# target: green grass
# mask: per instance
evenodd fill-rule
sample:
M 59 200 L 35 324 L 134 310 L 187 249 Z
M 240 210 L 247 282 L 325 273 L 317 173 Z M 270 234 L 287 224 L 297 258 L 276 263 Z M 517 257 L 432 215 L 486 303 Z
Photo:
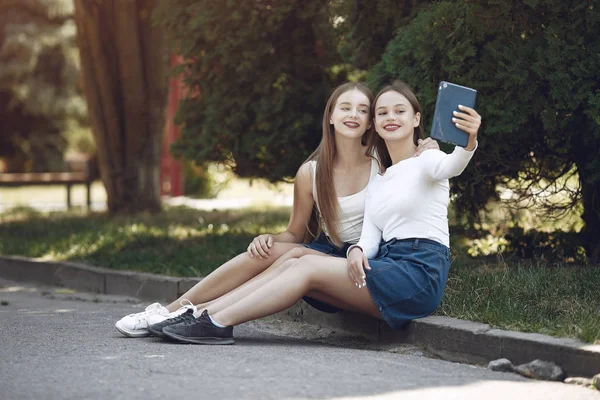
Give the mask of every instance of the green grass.
M 102 214 L 79 215 L 72 213 L 59 213 L 40 214 L 24 207 L 0 215 L 0 255 L 17 255 L 52 260 L 79 261 L 108 268 L 139 271 L 176 276 L 199 276 L 207 274 L 234 256 L 244 251 L 252 238 L 261 233 L 282 231 L 286 227 L 289 214 L 288 208 L 261 210 L 206 212 L 181 208 L 174 208 L 162 214 L 110 218 Z
M 161 214 L 110 218 L 101 214 L 53 213 L 41 214 L 26 208 L 20 208 L 0 215 L 0 255 L 19 255 L 41 259 L 79 261 L 108 268 L 139 271 L 178 276 L 205 276 L 226 261 L 245 250 L 250 240 L 259 233 L 282 231 L 286 227 L 290 208 L 270 208 L 264 209 L 207 212 L 181 208 L 172 208 Z M 600 339 L 600 268 L 569 264 L 527 263 L 516 259 L 490 262 L 491 257 L 476 259 L 458 255 L 453 263 L 444 299 L 436 314 L 487 323 L 494 327 L 566 337 L 578 338 L 592 343 Z
M 452 266 L 443 301 L 435 314 L 487 323 L 494 327 L 525 332 L 534 332 L 556 336 L 578 338 L 591 343 L 600 340 L 600 271 L 599 267 L 564 265 L 532 264 L 521 261 L 510 265 L 485 265 L 473 266 L 472 263 Z

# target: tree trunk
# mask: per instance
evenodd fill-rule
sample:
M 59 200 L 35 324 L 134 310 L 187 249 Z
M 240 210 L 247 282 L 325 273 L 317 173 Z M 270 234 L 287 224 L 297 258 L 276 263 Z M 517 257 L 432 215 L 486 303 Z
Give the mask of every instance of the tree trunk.
M 577 134 L 573 135 L 573 148 L 574 158 L 577 166 L 582 193 L 583 212 L 582 217 L 585 225 L 580 234 L 581 240 L 586 252 L 587 257 L 589 262 L 593 264 L 600 264 L 600 178 L 597 168 L 597 155 L 600 148 L 600 134 L 597 124 L 589 118 L 582 116 L 581 130 L 579 129 Z
M 75 0 L 75 18 L 77 26 L 77 40 L 81 58 L 83 84 L 88 106 L 89 117 L 96 143 L 101 178 L 106 188 L 109 213 L 130 213 L 142 211 L 157 211 L 161 210 L 159 172 L 161 139 L 164 128 L 167 96 L 168 55 L 165 37 L 161 29 L 152 26 L 151 15 L 158 0 Z
M 579 173 L 582 187 L 583 201 L 583 210 L 582 218 L 585 224 L 580 234 L 586 253 L 589 262 L 595 264 L 600 264 L 600 183 L 591 179 L 590 174 L 591 171 L 587 171 L 582 174 L 581 169 Z

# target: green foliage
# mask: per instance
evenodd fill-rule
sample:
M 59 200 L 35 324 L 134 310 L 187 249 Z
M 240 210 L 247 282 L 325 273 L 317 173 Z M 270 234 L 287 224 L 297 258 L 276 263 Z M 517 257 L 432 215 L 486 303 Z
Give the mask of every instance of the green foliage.
M 599 12 L 592 2 L 549 0 L 530 1 L 466 0 L 423 2 L 408 0 L 335 0 L 330 2 L 287 0 L 282 2 L 229 0 L 221 2 L 186 0 L 175 2 L 163 0 L 155 19 L 168 29 L 175 51 L 186 60 L 175 72 L 184 74 L 190 97 L 183 100 L 176 120 L 182 125 L 182 136 L 173 149 L 175 153 L 200 165 L 210 160 L 230 164 L 239 176 L 262 177 L 275 181 L 290 177 L 320 139 L 322 109 L 330 89 L 342 79 L 359 79 L 369 68 L 369 82 L 374 89 L 400 77 L 416 89 L 423 106 L 426 128 L 433 109 L 439 80 L 447 80 L 478 89 L 478 109 L 484 120 L 479 139 L 480 147 L 471 165 L 459 178 L 452 180 L 453 199 L 458 219 L 470 226 L 480 224 L 481 211 L 492 201 L 505 201 L 507 192 L 517 207 L 540 210 L 548 220 L 581 209 L 585 227 L 578 237 L 591 261 L 600 261 L 600 197 L 600 90 L 598 81 L 600 60 Z M 481 241 L 482 250 L 489 251 L 493 242 Z
M 96 145 L 90 128 L 86 126 L 82 126 L 78 121 L 69 120 L 66 125 L 63 132 L 63 136 L 68 142 L 67 152 L 94 154 L 96 153 Z
M 480 147 L 470 167 L 458 178 L 452 182 L 457 214 L 469 216 L 472 223 L 477 217 L 477 212 L 491 199 L 498 198 L 497 187 L 516 180 L 521 185 L 511 188 L 519 202 L 529 196 L 542 205 L 547 215 L 559 214 L 583 200 L 586 227 L 581 237 L 590 256 L 600 256 L 595 241 L 600 231 L 600 162 L 597 156 L 600 145 L 600 82 L 600 42 L 597 38 L 600 27 L 600 10 L 590 2 L 553 0 L 543 0 L 532 2 L 491 0 L 461 1 L 434 3 L 418 15 L 411 24 L 398 30 L 379 63 L 370 71 L 369 80 L 376 88 L 396 78 L 404 80 L 416 90 L 423 106 L 426 125 L 433 112 L 438 82 L 444 80 L 476 88 L 478 92 L 477 108 L 484 122 L 479 139 Z M 543 188 L 552 193 L 562 192 L 569 200 L 558 204 L 551 202 L 552 197 L 540 193 Z M 575 166 L 579 177 L 579 187 L 570 188 L 565 177 L 572 174 Z
M 519 227 L 511 228 L 505 238 L 508 242 L 506 252 L 522 258 L 554 260 L 582 263 L 586 262 L 584 249 L 578 243 L 576 232 L 567 232 L 561 231 L 547 232 L 532 230 L 526 231 Z
M 232 0 L 227 1 L 191 0 L 174 2 L 164 0 L 155 15 L 156 20 L 166 27 L 178 53 L 185 59 L 185 65 L 177 71 L 184 72 L 186 85 L 191 89 L 190 96 L 181 102 L 177 120 L 182 126 L 182 135 L 173 148 L 175 153 L 200 164 L 207 161 L 216 161 L 231 164 L 238 175 L 248 177 L 264 177 L 274 182 L 294 175 L 299 165 L 317 145 L 321 136 L 321 120 L 324 106 L 329 92 L 338 81 L 327 71 L 339 61 L 328 9 L 320 0 L 303 1 L 293 0 L 278 2 L 255 0 L 250 1 Z
M 62 168 L 62 154 L 67 145 L 67 140 L 61 135 L 68 124 L 79 124 L 85 122 L 86 108 L 85 103 L 80 94 L 77 81 L 79 76 L 78 53 L 75 41 L 76 28 L 72 20 L 73 6 L 71 0 L 0 0 L 0 117 L 3 126 L 0 141 L 0 156 L 5 158 L 5 168 L 9 170 L 21 170 L 26 169 L 36 171 L 57 170 Z
M 217 178 L 216 166 L 207 163 L 199 167 L 189 160 L 183 164 L 184 180 L 184 192 L 186 196 L 198 198 L 214 198 L 226 185 L 230 181 L 226 178 L 222 180 Z
M 408 24 L 414 19 L 418 12 L 428 5 L 430 1 L 404 0 L 381 0 L 377 1 L 365 0 L 339 0 L 331 2 L 332 12 L 334 16 L 334 25 L 339 36 L 339 51 L 344 60 L 360 69 L 369 69 L 379 61 L 388 43 L 394 36 L 395 31 L 399 28 Z

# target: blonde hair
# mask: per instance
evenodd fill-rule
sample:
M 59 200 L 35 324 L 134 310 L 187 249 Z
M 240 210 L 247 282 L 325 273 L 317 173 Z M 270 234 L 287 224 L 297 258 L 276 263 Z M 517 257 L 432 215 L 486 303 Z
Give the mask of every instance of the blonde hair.
M 330 96 L 325 108 L 322 124 L 322 138 L 320 143 L 316 150 L 308 157 L 307 161 L 315 160 L 317 165 L 315 177 L 315 185 L 317 188 L 317 197 L 318 211 L 320 215 L 318 227 L 321 228 L 323 224 L 328 232 L 329 240 L 336 246 L 341 247 L 343 243 L 340 238 L 338 230 L 339 212 L 339 205 L 333 181 L 333 168 L 334 162 L 337 152 L 335 141 L 335 133 L 333 127 L 330 123 L 331 115 L 339 97 L 344 93 L 353 90 L 358 90 L 367 96 L 368 100 L 372 105 L 373 95 L 369 88 L 365 85 L 361 83 L 354 83 L 350 82 L 341 85 L 336 88 Z M 315 226 L 313 221 L 308 227 L 309 233 L 312 235 L 311 227 Z M 368 136 L 366 131 L 363 137 L 363 144 Z M 371 111 L 368 119 L 370 122 L 371 116 Z

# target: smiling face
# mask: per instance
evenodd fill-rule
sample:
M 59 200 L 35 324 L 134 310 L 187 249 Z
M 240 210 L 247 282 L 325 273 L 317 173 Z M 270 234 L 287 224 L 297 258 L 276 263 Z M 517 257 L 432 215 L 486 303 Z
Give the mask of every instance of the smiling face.
M 379 96 L 375 105 L 375 116 L 374 114 L 375 129 L 380 136 L 386 141 L 407 140 L 412 141 L 415 130 L 419 125 L 421 116 L 420 112 L 415 112 L 414 108 L 406 97 L 397 91 L 391 90 L 383 93 Z
M 331 112 L 329 122 L 334 128 L 335 133 L 350 138 L 360 138 L 370 126 L 370 102 L 368 97 L 360 90 L 354 89 L 345 92 L 339 96 Z

